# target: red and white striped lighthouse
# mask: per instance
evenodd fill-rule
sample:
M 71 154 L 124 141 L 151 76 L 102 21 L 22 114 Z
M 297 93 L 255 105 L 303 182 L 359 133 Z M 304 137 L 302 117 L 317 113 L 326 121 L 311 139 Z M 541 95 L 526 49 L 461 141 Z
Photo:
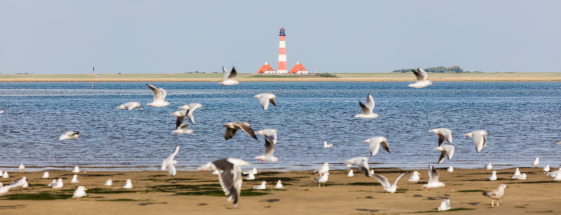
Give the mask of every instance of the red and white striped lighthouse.
M 288 73 L 287 66 L 286 55 L 285 36 L 285 29 L 281 27 L 279 35 L 280 36 L 279 53 L 279 57 L 278 68 L 277 73 Z

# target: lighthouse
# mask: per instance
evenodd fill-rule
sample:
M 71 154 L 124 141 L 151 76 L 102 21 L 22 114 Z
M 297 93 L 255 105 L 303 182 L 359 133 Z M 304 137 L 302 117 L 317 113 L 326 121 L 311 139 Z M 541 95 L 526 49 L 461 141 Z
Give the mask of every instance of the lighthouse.
M 278 68 L 277 73 L 288 73 L 287 66 L 286 55 L 285 36 L 285 29 L 281 27 L 279 35 L 280 36 L 279 53 Z

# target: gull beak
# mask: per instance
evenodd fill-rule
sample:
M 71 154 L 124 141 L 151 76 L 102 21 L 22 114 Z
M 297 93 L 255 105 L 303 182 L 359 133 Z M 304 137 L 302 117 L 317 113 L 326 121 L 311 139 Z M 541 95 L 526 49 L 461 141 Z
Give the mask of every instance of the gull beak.
M 250 166 L 250 164 L 251 163 L 247 162 L 243 165 Z
M 87 191 L 87 188 L 84 188 L 84 191 Z

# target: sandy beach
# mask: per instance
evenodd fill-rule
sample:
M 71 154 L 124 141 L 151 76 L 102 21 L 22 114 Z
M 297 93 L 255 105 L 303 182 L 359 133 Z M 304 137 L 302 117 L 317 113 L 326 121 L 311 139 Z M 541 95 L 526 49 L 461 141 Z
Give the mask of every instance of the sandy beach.
M 347 177 L 345 170 L 330 171 L 328 184 L 320 188 L 312 178 L 317 176 L 311 171 L 279 172 L 259 172 L 253 182 L 244 179 L 242 195 L 237 209 L 227 202 L 216 175 L 206 172 L 181 171 L 173 178 L 164 171 L 131 171 L 109 172 L 103 171 L 78 173 L 79 183 L 70 183 L 73 173 L 69 171 L 50 171 L 50 179 L 41 179 L 42 172 L 29 172 L 25 174 L 30 186 L 22 191 L 13 188 L 7 195 L 0 197 L 0 211 L 4 214 L 202 214 L 367 214 L 406 214 L 415 213 L 434 214 L 439 213 L 436 209 L 444 198 L 450 198 L 452 210 L 445 213 L 462 214 L 495 214 L 560 213 L 561 196 L 557 194 L 560 189 L 561 184 L 544 174 L 541 168 L 522 168 L 521 172 L 528 174 L 528 180 L 511 180 L 514 169 L 497 170 L 498 181 L 487 181 L 489 174 L 485 169 L 457 169 L 452 173 L 439 169 L 441 181 L 445 183 L 445 187 L 429 190 L 420 187 L 429 180 L 426 169 L 416 170 L 421 172 L 421 182 L 417 183 L 408 182 L 409 174 L 399 180 L 397 193 L 385 193 L 377 180 L 356 173 L 354 177 Z M 500 202 L 500 207 L 490 207 L 491 200 L 481 194 L 495 188 L 504 183 L 509 186 Z M 395 169 L 375 169 L 376 173 L 386 176 L 391 182 L 405 170 Z M 77 186 L 86 186 L 88 196 L 80 199 L 72 199 L 72 195 Z M 55 189 L 46 186 L 55 178 L 63 178 L 65 188 Z M 11 178 L 0 180 L 4 184 L 21 177 L 19 173 L 11 172 Z M 267 181 L 267 190 L 251 190 L 253 186 L 259 185 L 262 181 Z M 131 179 L 134 187 L 130 190 L 121 188 L 126 179 Z M 284 183 L 284 189 L 277 190 L 273 187 L 279 179 Z M 115 185 L 108 187 L 103 185 L 110 177 Z

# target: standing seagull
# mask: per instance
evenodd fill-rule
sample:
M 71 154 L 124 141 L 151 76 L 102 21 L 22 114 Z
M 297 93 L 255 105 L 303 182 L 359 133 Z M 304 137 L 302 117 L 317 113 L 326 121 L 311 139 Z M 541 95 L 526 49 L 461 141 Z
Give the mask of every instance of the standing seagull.
M 429 175 L 429 179 L 428 184 L 423 185 L 422 188 L 428 188 L 429 192 L 432 188 L 442 187 L 446 185 L 445 184 L 441 182 L 439 182 L 439 175 L 438 171 L 433 167 L 435 166 L 429 166 L 428 175 Z
M 325 162 L 327 163 L 325 163 L 320 167 L 313 172 L 316 173 L 316 172 L 320 174 L 320 176 L 329 172 L 329 163 Z
M 498 189 L 495 189 L 488 192 L 484 192 L 483 195 L 488 197 L 492 199 L 492 206 L 495 206 L 494 203 L 495 199 L 497 202 L 496 206 L 501 206 L 499 204 L 498 198 L 499 200 L 504 194 L 504 188 L 510 188 L 504 184 L 501 184 Z
M 418 173 L 420 172 L 414 171 L 412 175 L 410 177 L 408 181 L 411 182 L 418 182 L 420 179 L 420 175 L 422 174 Z
M 266 110 L 267 110 L 270 102 L 272 104 L 276 107 L 276 105 L 275 101 L 276 95 L 269 93 L 261 93 L 263 94 L 258 94 L 254 96 L 254 97 L 259 99 L 260 103 L 265 111 Z
M 489 180 L 493 181 L 497 180 L 497 178 L 496 171 L 493 171 L 491 176 L 488 177 Z
M 489 172 L 492 168 L 492 164 L 490 163 L 486 165 L 487 172 L 488 170 Z
M 365 176 L 369 177 L 371 176 L 368 163 L 369 159 L 366 157 L 354 157 L 356 158 L 352 158 L 345 161 L 345 164 L 347 164 L 347 169 L 350 170 L 352 169 L 350 169 L 353 164 L 358 166 L 361 171 Z
M 277 137 L 278 131 L 277 131 L 274 129 L 264 129 L 256 132 L 254 133 L 257 134 L 264 135 L 265 138 L 267 138 L 273 142 L 273 144 L 277 144 Z
M 166 96 L 167 96 L 167 92 L 162 88 L 158 88 L 153 85 L 149 84 L 146 85 L 153 91 L 153 95 L 154 99 L 152 103 L 148 103 L 147 105 L 149 106 L 158 107 L 164 107 L 170 105 L 170 103 L 166 101 L 164 101 Z
M 125 103 L 120 105 L 121 106 L 116 107 L 116 109 L 131 110 L 136 109 L 134 108 L 139 108 L 140 110 L 144 110 L 143 109 L 140 103 L 138 102 L 129 102 Z
M 222 66 L 224 77 L 224 81 L 219 83 L 222 85 L 236 85 L 240 83 L 232 78 L 237 77 L 237 71 L 236 73 L 235 67 L 233 67 L 231 72 L 230 72 L 226 69 L 223 67 Z
M 20 174 L 24 174 L 25 166 L 22 164 L 21 163 L 19 167 L 20 173 Z
M 161 168 L 161 170 L 166 170 L 166 168 L 172 177 L 176 175 L 176 169 L 174 165 L 174 164 L 178 164 L 178 161 L 174 160 L 174 158 L 178 152 L 180 148 L 178 144 L 175 148 L 175 150 L 169 155 L 167 159 L 163 160 Z
M 247 133 L 247 134 L 255 139 L 257 139 L 257 137 L 254 132 L 249 123 L 245 122 L 233 122 L 229 123 L 222 125 L 228 129 L 226 131 L 224 137 L 227 140 L 231 139 L 235 134 L 238 129 L 241 129 Z
M 59 137 L 59 140 L 72 140 L 77 138 L 80 137 L 80 132 L 67 131 Z
M 27 181 L 25 176 L 20 179 L 13 182 L 8 186 L 15 187 L 20 187 L 20 191 L 22 190 L 24 185 L 27 184 Z
M 381 146 L 389 153 L 391 153 L 390 150 L 389 146 L 387 142 L 387 138 L 381 136 L 377 136 L 363 141 L 365 143 L 369 143 L 370 147 L 369 145 L 371 155 L 373 156 L 377 154 Z
M 366 119 L 370 119 L 379 117 L 380 116 L 372 112 L 375 106 L 375 103 L 373 97 L 369 94 L 368 93 L 366 105 L 359 101 L 359 104 L 361 108 L 363 113 L 361 114 L 355 115 L 355 117 L 360 118 Z
M 322 183 L 325 187 L 325 183 L 328 181 L 328 177 L 329 173 L 328 172 L 323 174 L 322 174 L 318 177 L 313 180 L 315 180 L 318 182 L 318 186 L 319 188 Z
M 407 172 L 402 174 L 395 180 L 396 181 L 392 184 L 390 184 L 389 180 L 385 177 L 381 175 L 375 175 L 377 174 L 371 175 L 375 178 L 381 183 L 384 188 L 385 191 L 391 193 L 395 193 L 397 188 L 397 183 L 401 177 L 409 173 Z
M 431 81 L 427 81 L 426 79 L 428 75 L 427 74 L 423 69 L 419 68 L 417 69 L 419 70 L 412 69 L 412 70 L 416 77 L 416 83 L 412 84 L 409 84 L 409 87 L 419 88 L 423 88 L 429 85 L 433 85 Z
M 487 141 L 486 135 L 488 135 L 488 133 L 484 130 L 478 130 L 466 134 L 463 136 L 468 137 L 472 137 L 474 140 L 474 145 L 475 143 L 477 153 L 478 153 L 483 149 L 485 148 Z
M 203 106 L 203 105 L 199 103 L 189 103 L 191 104 L 184 105 L 179 107 L 179 109 L 187 110 L 184 115 L 185 116 L 187 116 L 192 123 L 195 124 L 195 120 L 193 114 L 193 113 L 196 109 L 204 107 Z
M 439 144 L 440 147 L 445 141 L 446 139 L 451 145 L 452 143 L 452 133 L 454 133 L 450 130 L 445 128 L 436 128 L 428 131 L 431 132 L 436 133 L 439 138 L 438 142 Z
M 533 162 L 533 166 L 536 167 L 539 165 L 539 157 L 536 157 L 535 161 Z
M 197 170 L 201 171 L 214 170 L 219 170 L 219 181 L 226 195 L 228 195 L 228 201 L 233 202 L 233 206 L 236 207 L 238 202 L 242 186 L 242 179 L 241 172 L 242 174 L 241 166 L 245 165 L 249 166 L 250 164 L 244 160 L 232 158 L 227 158 L 208 163 L 202 166 Z
M 443 145 L 445 146 L 440 146 L 433 149 L 441 151 L 441 154 L 439 158 L 438 164 L 440 164 L 444 161 L 445 157 L 448 157 L 449 161 L 451 159 L 454 153 L 455 147 L 452 145 Z
M 265 137 L 265 150 L 264 154 L 260 156 L 256 156 L 255 159 L 260 160 L 263 162 L 264 161 L 276 162 L 280 160 L 279 159 L 278 157 L 274 157 L 273 155 L 275 148 L 273 141 L 271 140 L 266 136 Z

